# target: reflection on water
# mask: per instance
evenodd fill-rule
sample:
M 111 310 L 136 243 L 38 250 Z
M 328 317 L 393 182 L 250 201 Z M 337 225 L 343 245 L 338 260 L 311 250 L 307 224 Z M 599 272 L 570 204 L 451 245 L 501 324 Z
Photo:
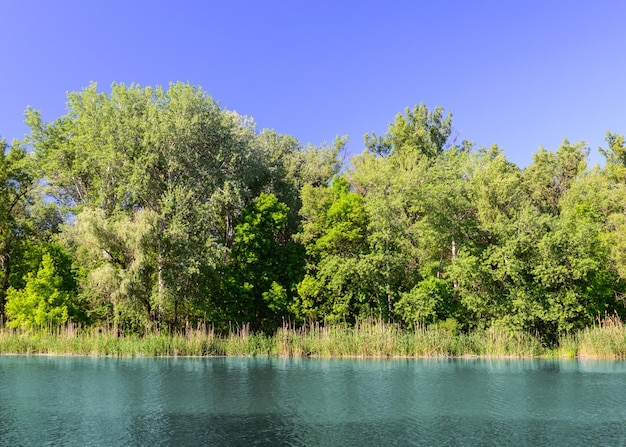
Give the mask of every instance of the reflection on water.
M 534 445 L 626 445 L 626 362 L 598 361 L 458 359 L 420 360 L 350 360 L 227 358 L 199 359 L 104 359 L 69 357 L 38 357 L 0 356 L 0 446 L 36 445 L 149 445 L 154 446 L 243 445 Z

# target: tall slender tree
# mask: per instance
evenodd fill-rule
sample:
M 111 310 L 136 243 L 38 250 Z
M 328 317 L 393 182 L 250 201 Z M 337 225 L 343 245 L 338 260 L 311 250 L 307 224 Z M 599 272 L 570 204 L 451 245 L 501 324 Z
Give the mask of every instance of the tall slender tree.
M 16 255 L 27 238 L 30 220 L 29 215 L 30 208 L 34 200 L 33 193 L 37 180 L 33 172 L 28 153 L 24 146 L 16 140 L 9 146 L 5 140 L 0 140 L 0 315 L 4 314 L 6 295 L 10 282 L 12 270 L 17 262 Z

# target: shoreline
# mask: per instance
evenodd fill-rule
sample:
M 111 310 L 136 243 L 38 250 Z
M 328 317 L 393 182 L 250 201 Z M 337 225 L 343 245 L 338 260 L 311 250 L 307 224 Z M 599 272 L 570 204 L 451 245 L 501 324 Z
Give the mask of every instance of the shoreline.
M 159 333 L 116 335 L 111 331 L 92 329 L 61 328 L 55 331 L 29 332 L 4 328 L 0 330 L 0 355 L 82 356 L 87 357 L 145 358 L 206 358 L 239 357 L 370 359 L 548 359 L 626 360 L 626 326 L 598 326 L 584 329 L 572 334 L 562 336 L 554 345 L 546 346 L 536 337 L 527 333 L 506 331 L 492 328 L 457 334 L 430 329 L 407 331 L 390 324 L 372 323 L 356 327 L 281 328 L 273 335 L 255 334 L 245 330 L 218 336 L 212 332 L 190 330 L 183 334 L 167 334 Z
M 296 357 L 283 355 L 263 354 L 247 355 L 243 354 L 233 355 L 156 355 L 142 354 L 129 356 L 110 354 L 97 354 L 89 353 L 85 354 L 77 353 L 35 353 L 1 352 L 0 357 L 52 357 L 85 358 L 132 359 L 201 359 L 252 358 L 284 359 L 303 360 L 309 359 L 314 360 L 389 360 L 559 360 L 584 361 L 591 360 L 614 361 L 626 361 L 626 358 L 619 357 L 587 356 L 583 355 L 574 357 L 563 355 L 558 356 L 546 354 L 533 356 L 529 355 L 482 355 L 466 354 L 455 356 L 413 356 L 393 355 L 384 357 L 372 355 L 368 356 L 357 355 L 337 356 L 329 356 L 313 355 Z

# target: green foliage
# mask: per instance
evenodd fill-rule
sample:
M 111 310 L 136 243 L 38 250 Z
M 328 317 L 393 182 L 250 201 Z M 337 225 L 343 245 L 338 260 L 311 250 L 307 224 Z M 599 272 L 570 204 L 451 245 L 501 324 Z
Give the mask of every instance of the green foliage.
M 75 216 L 75 222 L 67 225 L 61 238 L 76 256 L 81 266 L 81 295 L 90 300 L 95 314 L 101 318 L 118 320 L 130 312 L 141 328 L 164 325 L 176 327 L 190 320 L 231 318 L 233 313 L 224 309 L 223 297 L 231 292 L 233 278 L 220 279 L 220 274 L 235 264 L 249 269 L 240 284 L 243 291 L 252 287 L 259 298 L 271 288 L 272 275 L 256 284 L 257 274 L 273 243 L 290 249 L 287 271 L 277 281 L 291 295 L 298 269 L 297 251 L 288 241 L 298 225 L 299 189 L 308 184 L 324 184 L 338 169 L 337 156 L 346 141 L 341 139 L 332 147 L 309 147 L 303 150 L 294 138 L 269 131 L 257 132 L 253 120 L 224 109 L 200 88 L 178 82 L 167 89 L 114 84 L 109 95 L 98 91 L 96 84 L 68 95 L 68 113 L 52 123 L 43 123 L 38 112 L 29 109 L 27 118 L 32 130 L 30 139 L 44 176 L 46 191 L 62 208 Z M 249 206 L 256 206 L 264 193 L 275 196 L 292 206 L 281 210 L 280 234 L 269 234 L 265 222 L 247 222 Z M 265 243 L 266 237 L 281 239 Z M 245 257 L 258 256 L 259 263 Z
M 398 315 L 413 328 L 427 325 L 437 321 L 438 313 L 437 311 L 441 309 L 443 303 L 449 300 L 451 295 L 449 284 L 445 281 L 436 277 L 430 276 L 421 281 L 412 289 L 408 292 L 402 293 L 400 298 L 395 305 L 395 310 Z
M 608 148 L 599 148 L 600 153 L 606 158 L 606 169 L 607 173 L 614 182 L 619 182 L 623 183 L 626 179 L 626 143 L 623 135 L 615 134 L 607 132 L 606 136 L 606 140 L 608 144 Z
M 287 227 L 289 210 L 285 204 L 278 201 L 277 197 L 272 194 L 261 193 L 258 198 L 244 209 L 239 222 L 235 228 L 235 240 L 232 250 L 232 262 L 225 272 L 225 280 L 230 290 L 229 305 L 225 311 L 230 321 L 251 323 L 254 329 L 275 329 L 284 318 L 288 318 L 296 282 L 300 280 L 302 267 L 299 246 L 291 240 Z
M 36 273 L 29 273 L 25 278 L 25 285 L 23 289 L 8 288 L 7 297 L 6 312 L 9 326 L 30 329 L 46 327 L 55 327 L 65 323 L 70 318 L 77 322 L 84 321 L 84 311 L 76 297 L 75 290 L 75 283 L 68 265 L 68 258 L 58 251 L 55 260 L 49 252 L 45 252 L 41 259 L 41 265 Z
M 32 192 L 35 186 L 35 178 L 33 174 L 29 156 L 25 148 L 17 141 L 10 146 L 6 144 L 5 140 L 1 139 L 0 144 L 0 315 L 4 314 L 4 309 L 6 294 L 11 282 L 12 267 L 16 263 L 12 260 L 18 258 L 29 235 L 30 209 L 33 203 L 33 196 Z
M 332 201 L 326 210 L 324 218 L 324 230 L 315 243 L 315 252 L 322 256 L 335 255 L 358 251 L 365 241 L 365 230 L 367 221 L 362 198 L 358 195 L 350 192 L 348 182 L 342 177 L 336 177 L 331 185 Z
M 579 175 L 583 173 L 586 167 L 586 158 L 590 149 L 582 142 L 572 145 L 567 140 L 563 140 L 556 152 L 548 152 L 542 147 L 533 157 L 533 163 L 524 170 L 524 181 L 532 202 L 540 212 L 558 215 L 559 211 L 559 202 L 565 195 Z
M 423 103 L 411 109 L 406 108 L 403 114 L 396 115 L 394 122 L 390 123 L 388 132 L 382 137 L 378 137 L 374 134 L 366 135 L 365 140 L 366 147 L 371 151 L 380 155 L 387 155 L 392 152 L 399 156 L 435 158 L 444 150 L 452 133 L 451 120 L 451 114 L 443 115 L 443 108 L 437 107 L 431 112 Z
M 593 324 L 600 314 L 626 318 L 626 145 L 621 135 L 607 134 L 606 166 L 587 169 L 588 146 L 564 140 L 554 152 L 540 147 L 524 170 L 507 160 L 500 147 L 477 148 L 470 142 L 455 143 L 451 117 L 440 106 L 430 111 L 422 104 L 397 115 L 383 136 L 367 135 L 364 150 L 342 169 L 340 159 L 348 139 L 339 137 L 332 145 L 301 147 L 295 138 L 265 129 L 258 132 L 252 119 L 224 109 L 200 88 L 180 83 L 154 88 L 113 84 L 109 93 L 99 92 L 96 84 L 68 95 L 68 113 L 47 124 L 36 110 L 26 111 L 31 133 L 24 142 L 0 142 L 0 312 L 8 292 L 7 315 L 12 325 L 27 328 L 59 324 L 66 320 L 107 325 L 130 332 L 173 331 L 208 322 L 224 333 L 234 325 L 271 333 L 285 321 L 356 325 L 370 317 L 419 331 L 426 327 L 455 339 L 440 352 L 506 352 L 514 345 L 535 349 L 521 334 L 534 332 L 546 345 Z M 233 341 L 233 349 L 267 349 L 267 337 L 250 342 Z M 503 334 L 495 347 L 467 331 Z M 168 350 L 155 340 L 157 350 Z
M 298 236 L 298 240 L 302 242 L 309 257 L 306 275 L 298 286 L 298 300 L 293 307 L 294 312 L 299 319 L 309 318 L 336 321 L 352 318 L 368 307 L 370 299 L 369 282 L 367 278 L 369 266 L 364 256 L 367 251 L 366 241 L 368 218 L 361 196 L 351 191 L 346 179 L 341 176 L 335 178 L 330 186 L 309 187 L 304 189 L 302 213 L 304 220 L 302 232 Z

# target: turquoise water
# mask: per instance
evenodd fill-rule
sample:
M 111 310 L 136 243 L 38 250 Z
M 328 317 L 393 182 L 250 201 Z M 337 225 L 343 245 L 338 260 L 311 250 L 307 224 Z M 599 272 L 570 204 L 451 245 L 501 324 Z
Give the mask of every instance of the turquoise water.
M 0 356 L 0 445 L 5 446 L 110 446 L 141 445 L 153 446 L 300 445 L 306 446 L 471 445 L 517 446 L 561 445 L 565 446 L 626 445 L 626 363 L 605 361 L 513 360 L 351 360 L 223 358 L 203 359 L 110 359 L 104 358 Z

